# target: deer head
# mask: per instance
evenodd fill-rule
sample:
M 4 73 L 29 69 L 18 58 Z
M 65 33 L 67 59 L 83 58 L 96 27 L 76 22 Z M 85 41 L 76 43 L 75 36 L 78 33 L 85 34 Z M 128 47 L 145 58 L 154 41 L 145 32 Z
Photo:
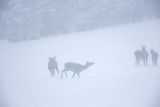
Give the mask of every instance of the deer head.
M 55 60 L 56 58 L 56 56 L 52 57 L 48 57 L 49 60 Z
M 88 66 L 88 67 L 96 63 L 93 62 L 90 62 L 86 61 L 86 66 Z
M 146 46 L 141 46 L 141 49 L 144 50 L 146 49 Z

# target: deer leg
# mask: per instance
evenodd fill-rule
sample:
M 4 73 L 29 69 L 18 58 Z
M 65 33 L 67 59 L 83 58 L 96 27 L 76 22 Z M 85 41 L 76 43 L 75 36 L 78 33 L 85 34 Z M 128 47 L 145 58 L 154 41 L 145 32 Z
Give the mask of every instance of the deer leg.
M 80 79 L 80 75 L 79 74 L 81 73 L 77 73 L 77 74 Z
M 145 60 L 143 60 L 144 67 L 146 65 Z
M 59 74 L 59 70 L 60 69 L 56 68 L 57 73 Z
M 155 66 L 157 66 L 157 59 L 155 59 Z
M 66 75 L 66 77 L 68 77 L 67 73 L 65 72 L 67 71 L 64 71 Z
M 49 70 L 51 77 L 52 75 L 52 70 Z
M 63 77 L 63 72 L 65 71 L 62 70 L 61 80 Z
M 148 66 L 148 60 L 146 58 L 146 66 Z
M 152 58 L 152 66 L 154 66 L 154 60 Z
M 153 66 L 156 66 L 156 63 L 154 59 Z
M 54 76 L 54 72 L 55 71 L 51 70 L 50 71 L 51 76 Z
M 62 70 L 62 73 L 61 78 L 63 78 L 63 73 L 65 73 L 66 74 L 66 78 L 67 76 L 66 70 Z
M 75 71 L 73 75 L 72 74 L 72 79 L 73 79 L 76 73 Z
M 55 76 L 55 72 L 56 71 L 52 70 L 52 75 Z
M 140 65 L 140 60 L 137 61 L 138 65 L 139 67 Z

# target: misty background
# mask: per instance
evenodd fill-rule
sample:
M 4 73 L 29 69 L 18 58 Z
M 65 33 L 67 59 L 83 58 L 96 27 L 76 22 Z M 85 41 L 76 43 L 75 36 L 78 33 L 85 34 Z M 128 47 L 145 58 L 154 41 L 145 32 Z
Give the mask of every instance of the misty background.
M 54 36 L 67 33 L 91 30 L 104 27 L 132 22 L 136 22 L 141 21 L 145 19 L 156 18 L 160 17 L 160 0 L 30 0 L 32 1 L 24 0 L 0 0 L 0 39 L 8 39 L 21 41 L 41 38 L 43 37 Z

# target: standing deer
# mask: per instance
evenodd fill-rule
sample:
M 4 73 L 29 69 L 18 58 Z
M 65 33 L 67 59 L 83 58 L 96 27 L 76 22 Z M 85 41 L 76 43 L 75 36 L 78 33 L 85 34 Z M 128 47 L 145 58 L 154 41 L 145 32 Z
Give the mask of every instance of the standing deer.
M 49 58 L 48 67 L 48 68 L 52 77 L 53 76 L 55 75 L 55 69 L 58 73 L 59 75 L 59 71 L 57 62 L 56 59 L 55 61 L 56 57 L 52 58 Z
M 80 76 L 80 72 L 81 72 L 87 69 L 92 65 L 95 64 L 93 62 L 89 62 L 87 61 L 85 65 L 77 64 L 79 63 L 68 62 L 66 63 L 63 70 L 62 69 L 62 74 L 61 78 L 63 78 L 63 73 L 65 73 L 66 74 L 66 78 L 67 76 L 67 71 L 72 71 L 73 73 L 72 79 L 73 78 L 75 78 L 73 77 L 77 74 L 79 78 Z
M 148 65 L 148 57 L 149 55 L 147 51 L 146 50 L 145 46 L 143 46 L 141 50 L 139 50 L 135 51 L 134 56 L 135 54 L 136 61 L 136 65 L 140 66 L 140 60 L 142 60 L 144 64 L 144 66 Z
M 151 49 L 150 54 L 151 54 L 152 62 L 153 66 L 157 66 L 158 56 L 158 52 L 153 49 Z

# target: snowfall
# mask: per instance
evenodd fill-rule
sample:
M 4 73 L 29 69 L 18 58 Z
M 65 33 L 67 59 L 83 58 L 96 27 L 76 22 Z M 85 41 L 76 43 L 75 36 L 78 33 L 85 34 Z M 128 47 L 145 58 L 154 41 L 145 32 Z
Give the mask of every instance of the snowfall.
M 13 43 L 3 40 L 0 41 L 0 107 L 160 107 L 160 61 L 158 61 L 159 66 L 155 67 L 152 66 L 151 58 L 149 55 L 149 65 L 145 68 L 142 63 L 140 67 L 136 67 L 134 53 L 135 50 L 141 49 L 141 46 L 145 46 L 148 52 L 153 48 L 160 53 L 160 19 L 151 19 L 149 20 L 145 20 L 141 22 L 126 24 L 98 29 L 96 30 L 81 32 L 73 32 L 73 33 L 56 36 L 52 36 L 45 38 L 30 41 Z M 68 72 L 68 77 L 60 78 L 61 74 L 55 74 L 55 78 L 51 76 L 48 69 L 48 57 L 56 57 L 60 71 L 63 69 L 66 62 L 75 62 L 84 65 L 88 61 L 96 63 L 80 73 L 80 79 L 77 75 L 72 79 L 73 72 Z

